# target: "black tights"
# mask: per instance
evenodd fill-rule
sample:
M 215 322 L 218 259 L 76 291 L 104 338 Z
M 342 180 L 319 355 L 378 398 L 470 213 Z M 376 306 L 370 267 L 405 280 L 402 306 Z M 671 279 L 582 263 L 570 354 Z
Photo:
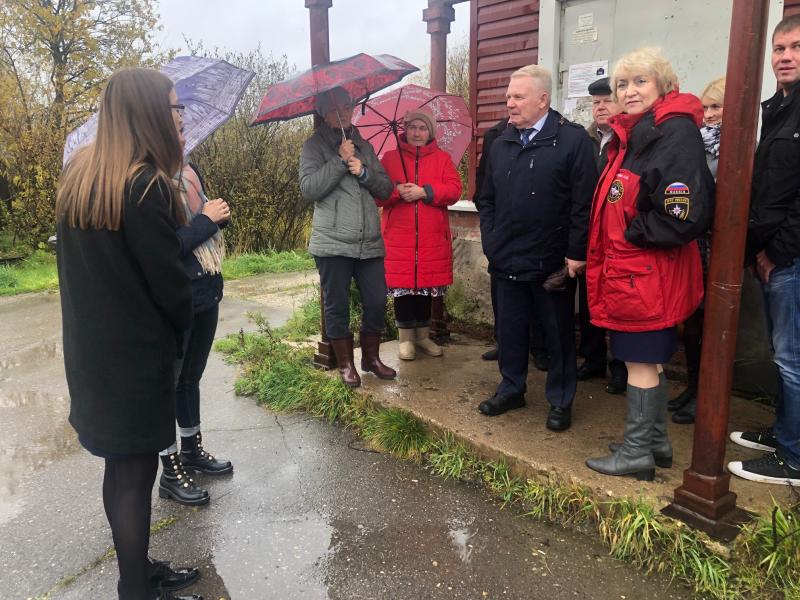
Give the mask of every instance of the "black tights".
M 141 455 L 131 455 L 105 459 L 105 470 L 103 484 L 103 502 L 107 518 L 110 524 L 118 561 L 119 575 L 118 591 L 120 600 L 144 600 L 152 597 L 149 582 L 149 566 L 148 553 L 151 510 L 151 495 L 157 470 L 158 460 L 157 453 Z

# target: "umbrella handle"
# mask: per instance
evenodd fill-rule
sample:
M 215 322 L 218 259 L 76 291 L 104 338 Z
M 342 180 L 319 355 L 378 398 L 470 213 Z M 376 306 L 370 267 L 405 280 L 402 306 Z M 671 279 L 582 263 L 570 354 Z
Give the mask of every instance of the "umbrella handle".
M 406 184 L 409 183 L 409 179 L 401 147 L 396 123 L 392 123 L 392 129 L 393 133 L 396 140 L 396 145 L 402 169 Z

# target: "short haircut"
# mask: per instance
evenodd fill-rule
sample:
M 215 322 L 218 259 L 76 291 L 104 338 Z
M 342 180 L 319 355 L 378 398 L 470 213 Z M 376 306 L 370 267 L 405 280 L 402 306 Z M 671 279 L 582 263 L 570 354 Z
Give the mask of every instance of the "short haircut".
M 537 65 L 527 65 L 515 71 L 511 74 L 511 78 L 522 77 L 529 77 L 535 80 L 539 87 L 545 91 L 550 95 L 552 95 L 552 78 L 551 73 L 547 68 Z
M 646 74 L 655 78 L 661 96 L 665 95 L 671 91 L 678 89 L 678 82 L 677 77 L 670 62 L 665 58 L 661 49 L 656 47 L 643 47 L 623 55 L 614 66 L 611 81 L 611 88 L 616 93 L 618 80 L 623 72 L 631 75 Z
M 702 99 L 707 97 L 713 102 L 720 104 L 723 104 L 724 100 L 726 77 L 721 77 L 714 80 L 707 85 L 700 96 L 701 102 Z
M 783 18 L 775 28 L 772 37 L 772 41 L 774 42 L 775 35 L 779 33 L 787 33 L 800 28 L 800 13 Z

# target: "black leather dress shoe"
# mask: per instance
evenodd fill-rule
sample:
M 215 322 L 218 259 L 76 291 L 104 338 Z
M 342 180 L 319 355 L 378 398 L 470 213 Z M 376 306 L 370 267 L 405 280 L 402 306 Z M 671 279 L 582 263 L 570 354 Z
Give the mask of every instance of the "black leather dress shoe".
M 606 371 L 605 365 L 595 365 L 585 361 L 577 370 L 577 379 L 581 381 L 597 378 L 605 377 Z
M 486 351 L 481 355 L 481 359 L 487 361 L 494 361 L 498 360 L 498 353 L 497 346 Z
M 678 411 L 689 403 L 692 399 L 696 399 L 697 387 L 695 386 L 689 385 L 686 389 L 677 396 L 668 401 L 668 411 Z
M 562 431 L 568 429 L 571 424 L 571 407 L 564 408 L 551 406 L 546 423 L 547 428 L 554 431 Z
M 612 374 L 605 388 L 605 391 L 610 394 L 624 394 L 627 389 L 627 380 L 626 373 L 622 374 L 612 373 Z
M 531 352 L 533 363 L 536 369 L 542 371 L 548 371 L 550 361 L 550 357 L 546 352 Z
M 525 406 L 525 399 L 523 394 L 508 397 L 496 394 L 490 398 L 480 403 L 478 410 L 483 414 L 487 416 L 496 416 L 504 413 L 510 410 L 521 408 Z
M 677 424 L 692 424 L 695 422 L 695 418 L 697 399 L 695 395 L 681 408 L 673 413 L 672 417 L 672 421 Z
M 153 560 L 151 559 L 149 582 L 152 589 L 159 589 L 165 591 L 174 591 L 186 588 L 199 579 L 200 573 L 197 568 L 184 567 L 175 569 L 171 568 L 169 562 Z

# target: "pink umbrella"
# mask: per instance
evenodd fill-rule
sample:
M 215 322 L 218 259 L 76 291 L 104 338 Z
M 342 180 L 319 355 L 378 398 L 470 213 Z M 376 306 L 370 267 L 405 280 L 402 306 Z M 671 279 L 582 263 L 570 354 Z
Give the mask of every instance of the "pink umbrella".
M 439 146 L 450 154 L 454 164 L 458 164 L 472 139 L 474 128 L 467 106 L 463 98 L 457 95 L 436 91 L 418 85 L 410 84 L 370 99 L 355 109 L 352 121 L 359 129 L 361 135 L 371 143 L 380 158 L 388 151 L 396 148 L 399 134 L 404 131 L 403 117 L 407 112 L 424 107 L 432 113 L 436 122 L 436 139 Z

